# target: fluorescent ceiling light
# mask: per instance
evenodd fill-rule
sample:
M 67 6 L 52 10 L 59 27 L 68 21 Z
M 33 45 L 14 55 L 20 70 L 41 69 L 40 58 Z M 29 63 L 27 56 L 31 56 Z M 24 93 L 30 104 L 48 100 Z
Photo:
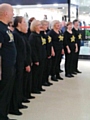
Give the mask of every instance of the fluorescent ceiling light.
M 54 6 L 58 6 L 58 4 L 56 3 L 54 4 L 52 5 Z
M 42 4 L 37 4 L 37 7 L 42 7 Z

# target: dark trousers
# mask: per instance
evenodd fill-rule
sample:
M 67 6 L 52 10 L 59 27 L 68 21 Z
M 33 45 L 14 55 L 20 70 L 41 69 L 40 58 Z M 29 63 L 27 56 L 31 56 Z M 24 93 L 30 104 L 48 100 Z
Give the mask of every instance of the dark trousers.
M 44 59 L 40 62 L 39 71 L 39 77 L 38 75 L 39 79 L 38 84 L 38 89 L 40 90 L 42 87 L 42 83 L 43 79 L 44 69 L 46 61 L 46 59 Z
M 11 101 L 10 110 L 11 111 L 17 111 L 19 107 L 22 103 L 23 97 L 23 79 L 24 67 L 24 63 L 17 65 L 16 66 L 16 73 L 14 87 Z
M 38 66 L 34 64 L 33 63 L 32 70 L 32 92 L 34 92 L 38 90 L 38 86 L 39 76 L 38 77 L 39 74 L 40 66 Z
M 49 60 L 47 57 L 44 68 L 43 79 L 42 84 L 46 83 L 44 82 L 49 82 L 48 79 L 48 78 L 50 74 L 51 69 L 52 59 L 50 58 Z
M 9 112 L 10 102 L 12 94 L 14 83 L 15 78 L 14 80 L 15 67 L 13 66 L 8 66 L 2 65 L 2 78 L 0 82 L 0 120 L 6 120 L 6 118 Z
M 78 62 L 80 49 L 80 46 L 78 46 L 78 51 L 79 52 L 75 53 L 75 56 L 74 60 L 76 60 L 74 62 L 75 66 L 74 71 L 77 71 L 78 69 Z
M 24 70 L 24 74 L 23 85 L 23 93 L 24 97 L 28 99 L 31 95 L 32 89 L 32 72 L 29 73 Z
M 61 56 L 61 51 L 63 50 L 57 50 L 56 52 L 55 50 L 55 55 L 56 56 L 52 57 L 52 63 L 51 72 L 51 76 L 53 76 L 59 74 L 59 70 L 60 70 L 59 66 L 60 62 L 59 64 Z
M 74 50 L 70 52 L 72 53 L 68 54 L 67 51 L 68 50 L 65 50 L 65 74 L 72 74 L 74 70 L 74 62 L 75 54 Z

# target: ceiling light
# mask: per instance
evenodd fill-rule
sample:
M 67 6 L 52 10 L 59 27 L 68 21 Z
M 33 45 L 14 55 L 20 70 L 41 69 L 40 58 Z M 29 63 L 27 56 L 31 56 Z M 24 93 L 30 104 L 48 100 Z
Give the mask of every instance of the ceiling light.
M 42 7 L 42 5 L 41 4 L 37 4 L 37 7 Z
M 57 7 L 59 5 L 56 3 L 52 5 L 55 6 Z

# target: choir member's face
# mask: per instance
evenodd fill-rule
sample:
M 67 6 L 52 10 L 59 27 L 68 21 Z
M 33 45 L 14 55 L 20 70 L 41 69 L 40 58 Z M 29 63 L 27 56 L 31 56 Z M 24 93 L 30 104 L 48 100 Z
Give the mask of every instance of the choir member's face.
M 21 32 L 26 33 L 27 33 L 28 27 L 25 19 L 23 17 L 21 24 L 20 22 Z
M 72 24 L 69 24 L 67 27 L 67 29 L 72 30 Z
M 58 23 L 60 22 L 56 23 L 54 27 L 55 27 L 55 29 L 59 30 L 60 28 L 60 23 Z
M 41 30 L 41 26 L 42 28 L 41 23 L 39 20 L 36 24 L 35 29 L 36 31 L 40 32 Z
M 43 29 L 46 30 L 47 30 L 48 27 L 48 23 L 46 22 L 44 22 L 42 26 Z
M 75 28 L 79 28 L 79 22 L 78 21 L 74 23 Z

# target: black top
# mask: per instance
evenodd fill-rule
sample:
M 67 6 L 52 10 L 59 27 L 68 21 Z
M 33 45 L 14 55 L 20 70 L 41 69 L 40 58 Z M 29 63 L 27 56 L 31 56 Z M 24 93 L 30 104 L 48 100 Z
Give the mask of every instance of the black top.
M 15 29 L 13 32 L 14 37 L 15 41 L 15 45 L 17 50 L 17 56 L 16 61 L 18 65 L 23 64 L 24 65 L 25 64 L 26 56 L 26 45 L 23 37 L 22 36 L 22 32 L 18 31 L 20 30 Z
M 67 31 L 64 33 L 64 46 L 66 49 L 66 46 L 69 46 L 70 50 L 75 50 L 75 43 L 76 43 L 74 34 L 72 32 L 72 34 Z
M 32 32 L 29 37 L 29 42 L 31 46 L 32 54 L 32 61 L 33 63 L 37 62 L 41 62 L 43 58 L 42 53 L 42 44 L 41 35 L 35 32 Z M 44 42 L 43 43 L 44 45 Z
M 46 40 L 46 44 L 43 45 L 43 46 L 45 50 L 44 55 L 45 53 L 46 52 L 47 57 L 50 57 L 51 55 L 51 53 L 52 41 L 51 37 L 43 31 L 41 31 L 41 36 Z
M 51 30 L 48 34 L 52 39 L 52 44 L 55 50 L 59 50 L 63 48 L 63 41 L 64 37 L 62 32 L 59 32 L 59 34 L 57 33 L 53 30 Z
M 26 46 L 26 55 L 25 66 L 31 65 L 32 61 L 31 56 L 31 47 L 29 43 L 29 41 L 27 35 L 27 34 L 22 33 L 22 36 L 25 42 Z
M 2 22 L 0 22 L 0 43 L 2 43 L 2 47 L 0 49 L 0 56 L 2 57 L 2 61 L 4 65 L 9 66 L 13 66 L 15 64 L 16 60 L 16 48 L 14 42 L 14 38 L 12 32 L 9 30 L 7 25 Z
M 82 39 L 82 35 L 79 29 L 77 31 L 74 27 L 72 30 L 76 38 L 76 42 L 80 47 L 80 43 Z

